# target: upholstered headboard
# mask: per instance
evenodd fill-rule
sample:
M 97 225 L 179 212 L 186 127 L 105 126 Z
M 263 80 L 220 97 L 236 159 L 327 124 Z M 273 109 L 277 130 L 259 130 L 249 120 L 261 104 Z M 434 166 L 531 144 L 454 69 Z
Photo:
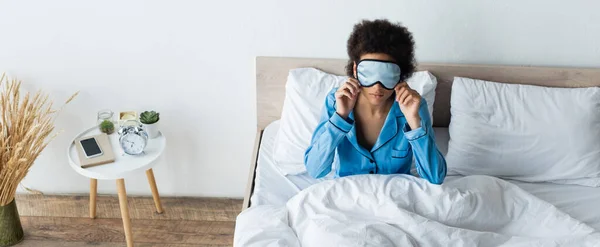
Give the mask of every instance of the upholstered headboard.
M 455 64 L 440 64 L 424 63 L 418 65 L 418 70 L 428 70 L 437 77 L 438 81 L 434 106 L 434 127 L 448 127 L 450 120 L 450 95 L 453 78 L 457 76 L 498 82 L 526 84 L 555 87 L 581 87 L 600 86 L 600 69 L 560 68 L 515 66 L 479 65 Z M 285 85 L 288 73 L 290 69 L 306 67 L 313 67 L 329 73 L 344 75 L 347 59 L 300 58 L 278 57 L 256 57 L 257 114 L 258 128 L 263 129 L 271 122 L 280 118 L 285 92 Z

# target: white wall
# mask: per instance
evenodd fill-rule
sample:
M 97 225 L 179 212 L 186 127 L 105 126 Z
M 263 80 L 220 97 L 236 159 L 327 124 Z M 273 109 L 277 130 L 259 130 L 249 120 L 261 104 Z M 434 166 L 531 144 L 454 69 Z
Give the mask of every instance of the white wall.
M 161 112 L 163 130 L 169 139 L 166 155 L 154 170 L 161 195 L 243 197 L 256 124 L 254 57 L 259 55 L 338 58 L 346 58 L 345 43 L 353 24 L 361 19 L 385 17 L 406 24 L 416 37 L 418 61 L 439 62 L 600 67 L 600 2 L 579 0 L 571 1 L 548 0 L 526 1 L 512 0 L 494 1 L 490 0 L 372 1 L 313 0 L 295 1 L 262 0 L 246 1 L 173 1 L 142 0 L 134 1 L 111 0 L 94 2 L 72 0 L 0 1 L 0 70 L 22 79 L 29 90 L 42 89 L 49 91 L 57 101 L 62 101 L 75 91 L 82 91 L 77 100 L 66 108 L 56 125 L 64 131 L 41 156 L 24 181 L 25 186 L 48 193 L 87 193 L 89 181 L 70 170 L 65 155 L 69 140 L 78 132 L 94 123 L 96 111 L 102 108 L 121 110 L 155 109 Z M 126 180 L 128 192 L 132 194 L 150 194 L 144 173 Z M 114 181 L 100 181 L 99 193 L 115 193 Z

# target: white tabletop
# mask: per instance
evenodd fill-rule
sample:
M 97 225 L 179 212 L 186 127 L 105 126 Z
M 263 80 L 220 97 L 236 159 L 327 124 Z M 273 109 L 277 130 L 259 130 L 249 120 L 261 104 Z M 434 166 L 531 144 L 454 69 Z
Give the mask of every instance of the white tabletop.
M 75 171 L 84 176 L 96 179 L 111 179 L 111 180 L 124 178 L 134 173 L 143 172 L 153 167 L 156 161 L 162 154 L 166 145 L 166 137 L 161 133 L 157 138 L 149 139 L 143 154 L 137 155 L 129 155 L 125 154 L 120 147 L 118 140 L 119 136 L 116 132 L 110 135 L 109 138 L 115 157 L 115 162 L 81 169 L 79 159 L 74 141 L 80 137 L 97 135 L 101 133 L 97 127 L 92 127 L 73 138 L 68 150 L 68 157 L 70 165 Z

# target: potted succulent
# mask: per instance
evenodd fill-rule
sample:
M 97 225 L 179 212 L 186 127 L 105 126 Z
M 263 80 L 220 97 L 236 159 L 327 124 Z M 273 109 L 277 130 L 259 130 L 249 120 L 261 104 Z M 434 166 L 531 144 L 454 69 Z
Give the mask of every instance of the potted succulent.
M 148 134 L 149 138 L 154 138 L 158 137 L 160 133 L 158 127 L 158 122 L 160 118 L 158 113 L 155 111 L 145 111 L 140 114 L 140 121 Z
M 109 135 L 113 133 L 115 129 L 114 123 L 112 121 L 108 120 L 103 120 L 99 126 L 101 132 Z
M 0 134 L 0 246 L 13 246 L 22 240 L 24 236 L 15 200 L 16 189 L 21 181 L 25 177 L 39 155 L 55 136 L 54 129 L 55 118 L 60 111 L 52 109 L 52 102 L 46 93 L 39 92 L 34 95 L 22 92 L 20 86 L 22 82 L 15 80 L 10 80 L 2 74 L 0 80 Z M 68 98 L 66 105 L 76 97 L 77 93 Z

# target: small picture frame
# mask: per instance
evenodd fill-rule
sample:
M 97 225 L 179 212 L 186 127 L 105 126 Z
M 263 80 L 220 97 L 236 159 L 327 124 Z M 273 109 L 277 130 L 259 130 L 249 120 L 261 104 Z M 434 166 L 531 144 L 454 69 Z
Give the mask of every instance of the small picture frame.
M 136 120 L 138 119 L 137 112 L 133 111 L 125 111 L 119 113 L 119 125 L 122 126 L 123 126 L 124 123 L 129 120 Z

